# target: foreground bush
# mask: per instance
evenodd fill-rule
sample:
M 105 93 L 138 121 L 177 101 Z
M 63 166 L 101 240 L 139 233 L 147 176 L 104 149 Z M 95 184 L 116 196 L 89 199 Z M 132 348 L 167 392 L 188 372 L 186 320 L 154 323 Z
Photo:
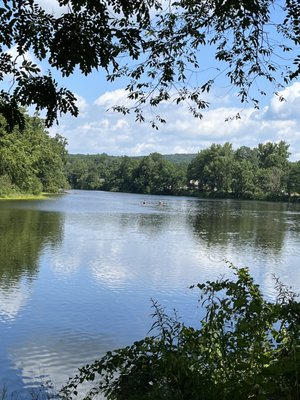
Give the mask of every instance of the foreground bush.
M 200 300 L 205 312 L 198 328 L 188 327 L 174 316 L 167 315 L 162 307 L 153 301 L 154 321 L 151 331 L 153 335 L 124 348 L 108 353 L 101 359 L 80 369 L 78 375 L 71 379 L 61 392 L 64 397 L 71 398 L 77 394 L 79 385 L 88 381 L 94 384 L 86 395 L 86 399 L 90 399 L 102 392 L 108 399 L 119 400 L 167 399 L 171 400 L 252 399 L 300 399 L 300 303 L 296 301 L 296 295 L 288 288 L 275 279 L 277 294 L 276 302 L 272 303 L 264 299 L 258 285 L 255 284 L 247 268 L 236 268 L 232 266 L 234 279 L 221 279 L 196 285 L 200 292 Z

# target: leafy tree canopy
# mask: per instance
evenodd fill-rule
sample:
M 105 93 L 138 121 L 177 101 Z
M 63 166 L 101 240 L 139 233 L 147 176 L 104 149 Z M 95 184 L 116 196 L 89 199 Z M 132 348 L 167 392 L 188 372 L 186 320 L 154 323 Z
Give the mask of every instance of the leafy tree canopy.
M 66 176 L 71 187 L 75 189 L 101 190 L 151 194 L 186 194 L 206 197 L 281 200 L 298 201 L 300 192 L 299 162 L 289 163 L 289 146 L 286 142 L 282 141 L 278 143 L 267 142 L 254 148 L 243 146 L 234 150 L 231 143 L 213 144 L 208 148 L 203 149 L 196 154 L 186 154 L 162 155 L 156 152 L 144 157 L 110 156 L 106 154 L 90 155 L 68 155 L 65 170 Z
M 127 91 L 134 104 L 132 108 L 118 105 L 114 108 L 125 114 L 133 110 L 137 120 L 143 121 L 145 117 L 142 110 L 145 105 L 156 106 L 164 101 L 187 102 L 190 111 L 197 117 L 201 117 L 201 110 L 209 106 L 203 94 L 209 91 L 222 72 L 226 75 L 231 85 L 237 87 L 241 102 L 251 102 L 258 107 L 260 95 L 265 94 L 262 83 L 264 79 L 271 84 L 274 93 L 300 75 L 300 58 L 297 54 L 300 40 L 300 6 L 297 0 L 221 1 L 172 0 L 168 2 L 156 0 L 139 0 L 131 2 L 122 0 L 58 0 L 59 5 L 67 7 L 58 17 L 48 13 L 34 0 L 2 0 L 0 8 L 0 80 L 3 84 L 8 76 L 12 83 L 9 89 L 0 89 L 0 111 L 5 117 L 11 128 L 16 124 L 23 126 L 24 121 L 17 107 L 35 105 L 38 110 L 46 108 L 46 125 L 52 125 L 59 113 L 69 112 L 76 117 L 78 113 L 74 95 L 67 89 L 59 86 L 51 74 L 51 70 L 59 70 L 63 76 L 69 76 L 77 68 L 86 75 L 102 67 L 107 73 L 107 78 L 110 82 L 119 77 L 128 77 Z M 49 63 L 49 72 L 45 73 L 25 56 L 28 50 L 40 61 Z M 206 55 L 204 47 L 211 47 L 216 64 L 208 66 L 211 73 L 204 73 Z M 151 122 L 153 126 L 165 120 L 156 115 Z
M 43 191 L 48 192 L 56 192 L 60 189 L 68 186 L 64 173 L 64 161 L 66 154 L 66 139 L 57 134 L 55 137 L 50 137 L 44 125 L 44 121 L 36 115 L 33 118 L 23 113 L 22 116 L 25 122 L 24 130 L 21 132 L 16 126 L 12 132 L 9 132 L 3 128 L 3 118 L 0 113 L 0 197 L 5 197 L 20 193 L 38 194 Z
M 285 195 L 297 192 L 297 163 L 292 164 L 288 162 L 289 152 L 289 145 L 282 140 L 278 143 L 268 142 L 264 144 L 259 144 L 257 148 L 251 148 L 243 146 L 234 151 L 230 143 L 221 144 L 213 144 L 208 148 L 201 150 L 188 166 L 187 175 L 187 179 L 191 186 L 197 186 L 200 191 L 219 196 L 230 193 L 235 197 L 262 199 L 276 199 L 285 198 Z

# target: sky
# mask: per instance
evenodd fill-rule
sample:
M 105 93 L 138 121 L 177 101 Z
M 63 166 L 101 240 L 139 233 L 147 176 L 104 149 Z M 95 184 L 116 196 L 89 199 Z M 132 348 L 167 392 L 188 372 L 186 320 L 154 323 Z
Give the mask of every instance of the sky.
M 268 97 L 266 105 L 259 110 L 249 107 L 244 109 L 236 104 L 236 99 L 231 96 L 211 96 L 211 106 L 209 110 L 203 112 L 203 118 L 200 120 L 193 117 L 186 107 L 169 104 L 163 105 L 163 113 L 167 121 L 166 125 L 161 125 L 158 131 L 151 128 L 149 124 L 136 123 L 133 116 L 126 116 L 106 110 L 116 104 L 116 100 L 124 98 L 124 88 L 107 90 L 102 92 L 99 84 L 99 95 L 92 100 L 79 94 L 79 89 L 76 93 L 80 112 L 78 117 L 63 116 L 59 121 L 59 125 L 51 128 L 52 133 L 61 133 L 68 141 L 68 149 L 70 153 L 86 153 L 91 154 L 104 152 L 111 155 L 147 155 L 154 152 L 158 152 L 162 154 L 183 153 L 195 153 L 209 146 L 213 143 L 220 143 L 231 142 L 235 148 L 242 146 L 256 147 L 259 143 L 284 141 L 290 145 L 291 160 L 300 160 L 300 82 L 296 82 L 282 91 L 285 101 L 280 103 L 276 95 Z M 234 115 L 241 111 L 241 119 L 225 122 L 226 118 Z
M 282 94 L 286 101 L 281 102 L 270 90 L 258 111 L 251 106 L 245 107 L 239 103 L 234 89 L 229 90 L 221 82 L 205 99 L 211 103 L 210 109 L 204 111 L 202 120 L 194 118 L 184 105 L 163 104 L 159 112 L 167 121 L 166 125 L 161 125 L 158 131 L 151 128 L 150 124 L 134 122 L 134 115 L 124 116 L 108 109 L 125 99 L 125 81 L 120 81 L 113 84 L 106 82 L 104 71 L 98 71 L 86 77 L 77 72 L 71 77 L 62 79 L 59 74 L 54 73 L 55 78 L 66 87 L 75 93 L 80 113 L 77 118 L 66 115 L 59 118 L 59 124 L 50 128 L 50 134 L 60 133 L 68 140 L 68 153 L 81 153 L 85 154 L 106 153 L 110 155 L 126 155 L 130 156 L 147 155 L 154 152 L 165 154 L 180 153 L 196 153 L 202 149 L 208 147 L 213 143 L 232 142 L 234 149 L 243 146 L 256 147 L 259 143 L 285 141 L 290 145 L 291 161 L 300 160 L 300 82 L 295 82 L 283 90 Z M 59 13 L 56 0 L 38 0 L 49 12 Z M 226 118 L 236 115 L 241 113 L 241 119 L 225 122 Z

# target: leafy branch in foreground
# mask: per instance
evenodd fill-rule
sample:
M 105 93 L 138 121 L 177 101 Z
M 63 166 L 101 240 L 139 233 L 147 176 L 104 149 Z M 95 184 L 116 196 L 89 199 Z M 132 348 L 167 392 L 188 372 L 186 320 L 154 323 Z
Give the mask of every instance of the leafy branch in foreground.
M 107 353 L 103 358 L 80 369 L 78 374 L 70 380 L 60 393 L 63 397 L 69 399 L 78 394 L 78 387 L 86 381 L 94 384 L 84 398 L 91 399 L 102 392 L 110 400 L 159 399 L 204 399 L 208 400 L 217 399 L 256 399 L 275 400 L 283 399 L 300 400 L 300 303 L 296 301 L 296 295 L 287 287 L 275 279 L 275 287 L 278 292 L 276 302 L 272 303 L 264 299 L 259 287 L 254 281 L 247 268 L 237 268 L 231 265 L 234 275 L 233 279 L 223 278 L 194 286 L 200 290 L 200 300 L 204 313 L 198 328 L 188 327 L 175 316 L 169 316 L 161 306 L 153 301 L 154 321 L 151 331 L 153 335 L 124 348 Z
M 155 107 L 170 101 L 176 104 L 184 102 L 193 116 L 201 118 L 203 110 L 210 106 L 205 95 L 219 82 L 220 75 L 225 77 L 226 84 L 237 89 L 237 94 L 243 104 L 249 102 L 258 109 L 261 97 L 268 92 L 277 93 L 287 85 L 300 76 L 299 46 L 300 42 L 300 6 L 297 0 L 224 1 L 172 0 L 168 2 L 156 0 L 137 0 L 132 2 L 120 0 L 58 0 L 58 15 L 49 14 L 37 0 L 2 0 L 0 7 L 0 85 L 0 111 L 6 118 L 11 128 L 18 123 L 22 128 L 23 122 L 17 107 L 36 105 L 38 111 L 46 109 L 46 125 L 50 126 L 56 121 L 59 114 L 68 112 L 77 117 L 78 111 L 74 94 L 56 82 L 53 72 L 59 71 L 65 78 L 78 71 L 85 76 L 99 69 L 105 71 L 108 82 L 125 77 L 128 98 L 132 100 L 132 107 L 116 103 L 115 109 L 125 114 L 133 111 L 138 121 L 146 119 L 142 110 L 146 106 Z M 158 115 L 152 115 L 150 122 L 154 128 L 166 121 Z M 44 74 L 44 61 L 51 72 Z

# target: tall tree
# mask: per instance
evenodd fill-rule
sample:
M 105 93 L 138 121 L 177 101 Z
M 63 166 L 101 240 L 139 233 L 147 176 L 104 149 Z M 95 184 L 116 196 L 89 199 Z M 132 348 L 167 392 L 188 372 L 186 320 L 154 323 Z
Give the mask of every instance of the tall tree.
M 148 156 L 142 158 L 138 166 L 133 173 L 135 191 L 140 193 L 163 194 L 171 194 L 176 192 L 183 185 L 184 177 L 176 169 L 175 165 L 169 161 L 165 160 L 161 154 L 157 153 L 153 153 Z
M 72 188 L 77 189 L 87 189 L 86 184 L 86 178 L 88 174 L 88 166 L 86 162 L 81 158 L 78 157 L 70 159 L 70 157 L 68 157 L 66 162 L 65 171 L 68 181 Z
M 257 150 L 258 154 L 259 166 L 262 168 L 269 168 L 276 167 L 281 169 L 286 170 L 288 166 L 288 158 L 290 154 L 288 150 L 290 146 L 283 141 L 281 141 L 277 143 L 268 142 L 264 144 L 259 144 Z
M 255 188 L 255 180 L 254 182 L 255 174 L 255 169 L 252 163 L 247 159 L 243 159 L 234 162 L 233 169 L 231 186 L 234 193 L 236 197 L 241 198 L 251 198 L 254 196 Z
M 297 193 L 299 196 L 300 192 L 300 160 L 296 162 L 290 163 L 289 168 L 289 170 L 287 182 L 287 191 L 290 196 L 293 194 Z
M 24 130 L 21 132 L 16 126 L 12 132 L 4 128 L 5 124 L 4 118 L 0 115 L 0 124 L 3 124 L 0 130 L 0 176 L 6 176 L 12 184 L 16 186 L 20 191 L 32 193 L 36 194 L 42 191 L 56 192 L 61 188 L 66 187 L 67 183 L 64 173 L 64 160 L 66 153 L 66 140 L 59 135 L 51 138 L 45 128 L 44 121 L 37 116 L 31 117 L 24 114 L 23 118 L 25 122 Z
M 288 158 L 290 154 L 288 150 L 289 146 L 283 140 L 277 143 L 268 142 L 264 144 L 259 144 L 257 150 L 258 154 L 259 166 L 260 168 L 257 174 L 257 183 L 261 190 L 272 197 L 279 196 L 286 191 L 286 188 L 288 176 L 289 163 Z
M 242 146 L 236 150 L 235 155 L 235 159 L 238 161 L 246 160 L 246 161 L 250 162 L 253 167 L 256 168 L 259 166 L 258 149 L 256 148 L 253 149 L 249 147 L 245 146 Z
M 233 168 L 234 152 L 230 143 L 226 143 L 223 145 L 217 144 L 213 144 L 208 148 L 200 151 L 195 159 L 191 163 L 188 169 L 188 180 L 196 181 L 200 189 L 203 190 L 221 192 L 226 192 L 230 191 L 231 187 L 232 176 Z
M 118 166 L 116 173 L 118 181 L 118 190 L 122 192 L 130 192 L 134 191 L 134 175 L 135 171 L 138 167 L 139 162 L 135 159 L 129 158 L 131 157 L 123 156 Z
M 250 101 L 258 106 L 259 96 L 265 94 L 261 84 L 263 80 L 270 83 L 274 93 L 300 75 L 300 58 L 298 54 L 300 39 L 300 6 L 298 0 L 224 1 L 172 0 L 166 3 L 158 0 L 139 0 L 135 1 L 111 0 L 102 1 L 92 0 L 58 0 L 58 4 L 65 7 L 58 16 L 47 13 L 36 0 L 3 0 L 0 9 L 0 82 L 4 82 L 6 75 L 12 77 L 13 85 L 7 89 L 4 85 L 0 92 L 0 110 L 12 128 L 16 123 L 24 127 L 24 121 L 18 107 L 35 104 L 38 109 L 47 109 L 46 124 L 50 125 L 56 120 L 58 113 L 69 112 L 74 115 L 78 114 L 74 96 L 67 88 L 59 87 L 51 72 L 44 74 L 41 68 L 25 57 L 28 50 L 40 61 L 48 62 L 50 70 L 59 70 L 65 77 L 77 70 L 86 75 L 102 67 L 107 73 L 107 79 L 111 81 L 121 76 L 129 78 L 127 89 L 129 97 L 137 102 L 133 107 L 137 120 L 143 120 L 142 106 L 148 104 L 155 106 L 168 100 L 177 102 L 188 101 L 188 107 L 195 116 L 201 116 L 201 110 L 209 105 L 203 96 L 216 82 L 222 70 L 228 78 L 230 83 L 238 88 L 238 94 L 242 102 Z M 191 71 L 199 72 L 205 68 L 205 46 L 212 51 L 214 62 L 211 69 L 212 74 L 203 73 L 195 80 Z M 127 113 L 130 109 L 118 105 L 117 110 Z M 290 57 L 283 57 L 286 52 L 290 53 Z M 156 125 L 155 117 L 151 124 Z

